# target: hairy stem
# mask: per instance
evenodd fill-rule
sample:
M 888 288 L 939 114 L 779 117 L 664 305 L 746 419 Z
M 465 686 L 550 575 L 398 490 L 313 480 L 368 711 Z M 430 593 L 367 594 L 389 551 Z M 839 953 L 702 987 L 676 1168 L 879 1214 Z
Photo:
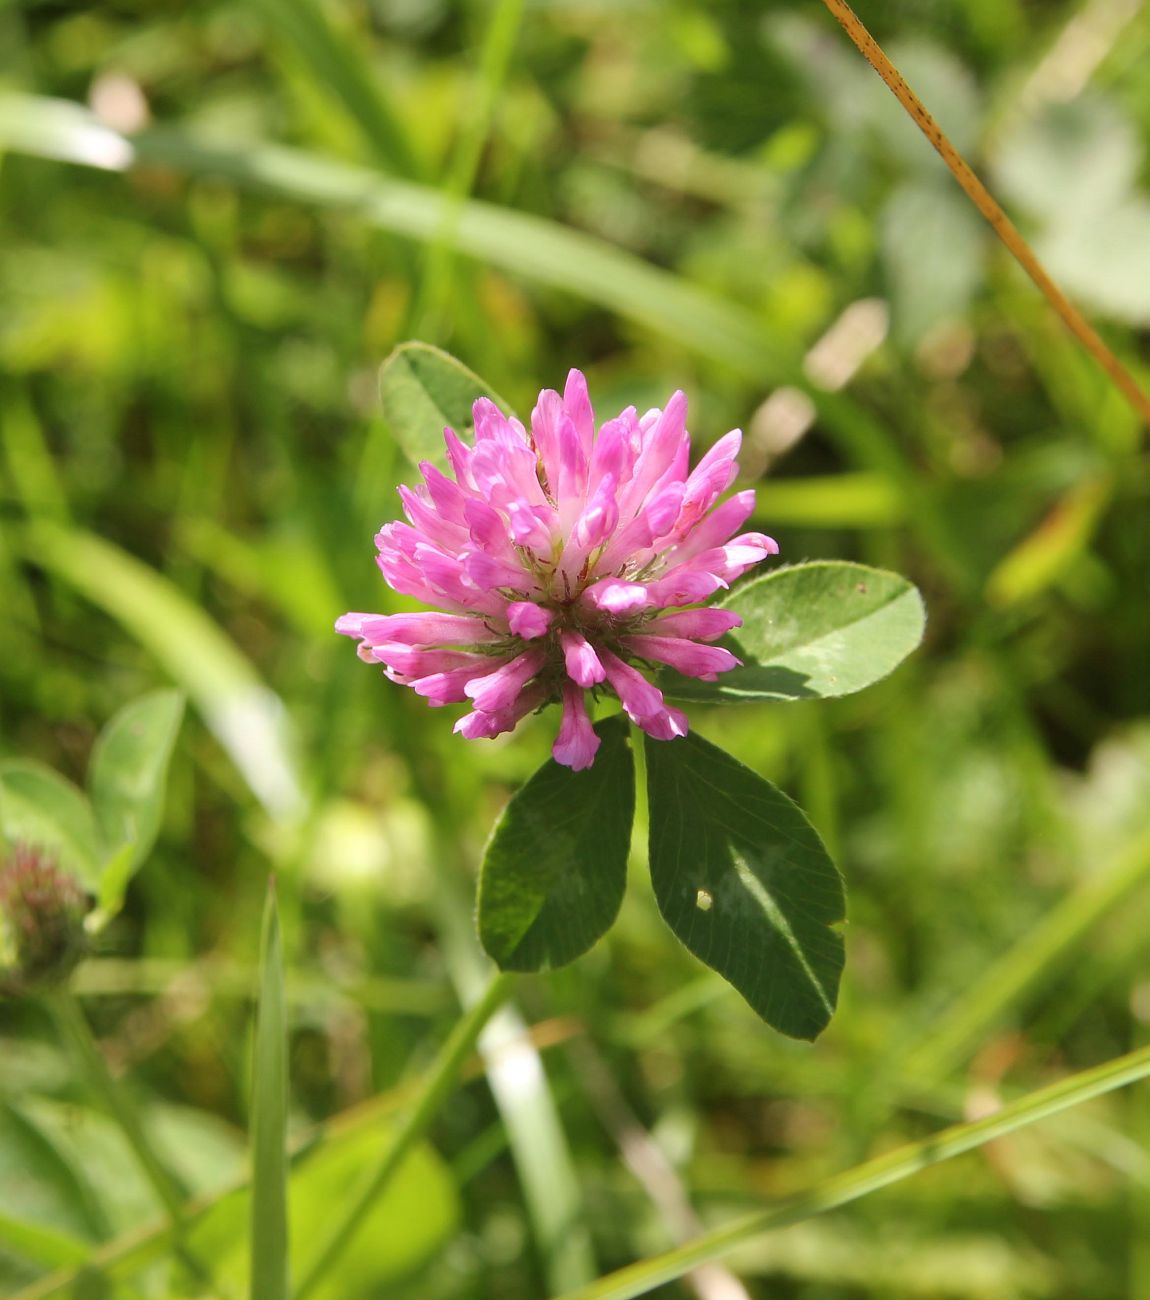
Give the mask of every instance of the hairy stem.
M 845 0 L 823 0 L 824 4 L 942 158 L 962 188 L 1008 250 L 1020 264 L 1079 342 L 1098 362 L 1143 421 L 1150 428 L 1150 398 L 1081 313 L 1054 282 L 1009 217 L 979 179 L 849 5 Z

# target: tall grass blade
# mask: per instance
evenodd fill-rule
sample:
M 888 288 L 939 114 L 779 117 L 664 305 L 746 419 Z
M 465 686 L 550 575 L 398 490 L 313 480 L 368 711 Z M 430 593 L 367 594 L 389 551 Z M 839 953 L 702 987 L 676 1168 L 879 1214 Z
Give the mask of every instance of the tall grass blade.
M 996 1139 L 1102 1095 L 1150 1076 L 1150 1048 L 1144 1048 L 1036 1091 L 1008 1105 L 988 1118 L 947 1128 L 941 1132 L 868 1161 L 820 1183 L 807 1192 L 787 1197 L 768 1208 L 701 1236 L 687 1245 L 633 1264 L 576 1291 L 569 1292 L 560 1300 L 631 1300 L 680 1277 L 701 1264 L 724 1257 L 741 1244 L 765 1232 L 799 1223 L 857 1200 L 941 1162 L 983 1146 Z
M 254 6 L 285 40 L 313 75 L 314 82 L 339 101 L 364 138 L 374 157 L 385 169 L 406 176 L 418 176 L 420 170 L 405 130 L 384 91 L 382 80 L 352 41 L 336 30 L 316 0 L 254 0 Z
M 288 1300 L 289 1286 L 287 1106 L 288 1097 L 287 1032 L 281 935 L 273 880 L 270 884 L 264 915 L 261 947 L 259 1000 L 257 1012 L 251 1127 L 252 1167 L 250 1289 L 251 1300 Z

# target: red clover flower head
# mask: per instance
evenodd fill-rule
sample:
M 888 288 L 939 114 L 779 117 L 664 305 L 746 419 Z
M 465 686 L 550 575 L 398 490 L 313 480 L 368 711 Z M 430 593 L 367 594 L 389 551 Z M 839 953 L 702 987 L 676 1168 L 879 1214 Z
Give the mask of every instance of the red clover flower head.
M 92 901 L 72 875 L 58 867 L 51 856 L 27 844 L 15 843 L 0 866 L 0 995 L 18 993 L 63 982 L 87 949 L 83 923 Z
M 632 406 L 597 429 L 584 375 L 572 369 L 563 394 L 544 389 L 532 414 L 530 432 L 486 398 L 474 403 L 474 447 L 445 429 L 450 475 L 423 461 L 421 486 L 399 489 L 408 522 L 386 523 L 376 538 L 379 566 L 390 587 L 438 610 L 388 615 L 349 613 L 337 620 L 336 631 L 360 639 L 359 656 L 438 706 L 469 701 L 473 707 L 454 727 L 467 738 L 492 737 L 513 729 L 524 716 L 550 702 L 562 703 L 562 719 L 552 753 L 556 761 L 578 771 L 591 765 L 599 744 L 586 711 L 585 691 L 610 689 L 632 721 L 655 739 L 669 740 L 687 733 L 688 723 L 637 665 L 664 665 L 705 681 L 740 664 L 732 653 L 711 643 L 742 622 L 732 611 L 698 606 L 779 547 L 760 532 L 736 533 L 754 508 L 754 491 L 743 491 L 716 505 L 736 476 L 741 433 L 727 433 L 690 472 L 685 395 L 676 391 L 665 406 L 640 416 Z

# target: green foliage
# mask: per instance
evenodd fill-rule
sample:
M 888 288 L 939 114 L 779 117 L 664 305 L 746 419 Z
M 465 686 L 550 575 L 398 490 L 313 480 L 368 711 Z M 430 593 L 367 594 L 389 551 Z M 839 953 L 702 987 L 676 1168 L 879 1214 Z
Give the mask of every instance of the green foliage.
M 379 361 L 413 334 L 453 351 L 521 411 L 578 364 L 603 409 L 661 404 L 674 386 L 687 391 L 696 456 L 729 427 L 745 428 L 744 484 L 759 491 L 753 526 L 779 538 L 783 564 L 840 559 L 906 575 L 928 598 L 932 634 L 918 655 L 867 691 L 795 709 L 768 697 L 736 710 L 689 703 L 692 727 L 804 806 L 851 885 L 848 953 L 834 1025 L 810 1048 L 770 1033 L 740 996 L 668 935 L 647 882 L 648 828 L 641 799 L 625 898 L 611 931 L 573 967 L 516 980 L 517 1019 L 502 1019 L 328 1288 L 449 1300 L 556 1294 L 555 1242 L 609 1268 L 666 1249 L 689 1207 L 706 1226 L 702 1259 L 723 1269 L 710 1229 L 908 1142 L 917 1168 L 945 1126 L 1115 1056 L 1145 1038 L 1150 682 L 1145 670 L 1150 501 L 1143 432 L 1000 250 L 823 7 L 713 5 L 527 6 L 491 116 L 476 71 L 499 4 L 152 6 L 1 5 L 0 188 L 0 767 L 38 765 L 20 815 L 59 828 L 58 774 L 78 793 L 100 721 L 161 683 L 189 698 L 155 853 L 72 981 L 105 1054 L 203 1214 L 191 1243 L 233 1297 L 247 1286 L 250 1206 L 243 1185 L 256 943 L 268 871 L 277 875 L 289 961 L 294 1276 L 378 1156 L 454 1017 L 471 931 L 443 902 L 465 896 L 492 820 L 545 759 L 555 720 L 524 721 L 512 742 L 469 742 L 360 665 L 329 624 L 342 610 L 386 608 L 370 545 L 409 472 L 377 405 Z M 869 6 L 862 15 L 1068 291 L 1145 381 L 1144 222 L 1150 23 L 1137 5 L 965 0 L 960 5 Z M 1145 1084 L 996 1140 L 992 1156 L 943 1163 L 729 1257 L 749 1294 L 984 1300 L 1060 1294 L 1112 1300 L 1150 1293 L 1150 1111 Z M 154 1195 L 110 1121 L 91 1109 L 40 1008 L 29 999 L 0 1010 L 0 1114 L 0 1194 L 0 1293 L 133 1299 L 194 1294 Z M 103 821 L 81 811 L 61 852 L 104 866 Z M 470 157 L 479 162 L 457 216 L 449 189 Z
M 713 684 L 666 673 L 667 692 L 677 699 L 720 703 L 827 698 L 856 693 L 886 676 L 920 644 L 926 623 L 922 598 L 912 583 L 896 574 L 858 564 L 823 561 L 779 569 L 745 583 L 719 603 L 740 613 L 744 624 L 725 640 L 744 665 L 723 675 Z
M 664 919 L 687 948 L 731 982 L 766 1022 L 789 1036 L 813 1039 L 825 1028 L 834 1011 L 844 956 L 842 937 L 831 927 L 845 920 L 843 882 L 819 838 L 799 808 L 778 789 L 694 733 L 675 744 L 645 743 L 650 811 L 650 866 L 655 896 Z
M 102 868 L 106 859 L 106 850 L 88 799 L 75 785 L 41 764 L 19 760 L 7 760 L 0 767 L 0 826 L 8 843 L 23 842 L 54 854 L 63 868 L 74 873 L 86 887 L 95 892 L 99 887 Z
M 184 714 L 184 697 L 178 691 L 161 689 L 128 704 L 106 726 L 94 746 L 90 764 L 89 783 L 94 813 L 111 856 L 100 877 L 99 902 L 104 911 L 118 911 L 130 875 L 141 866 L 153 847 L 161 826 L 169 763 Z
M 625 720 L 617 716 L 595 726 L 602 743 L 591 768 L 577 773 L 549 759 L 511 799 L 496 825 L 483 859 L 478 892 L 478 927 L 483 946 L 502 969 L 528 971 L 565 965 L 591 948 L 615 921 L 623 896 L 634 806 L 634 773 Z
M 482 379 L 442 349 L 418 342 L 406 342 L 398 346 L 383 363 L 379 377 L 379 392 L 384 419 L 392 436 L 414 466 L 427 459 L 441 467 L 447 463 L 443 435 L 444 427 L 450 427 L 466 439 L 472 430 L 472 405 L 478 397 L 489 397 L 506 410 L 506 404 L 494 395 Z
M 177 691 L 161 689 L 129 703 L 108 722 L 92 750 L 87 795 L 58 774 L 36 763 L 11 759 L 0 764 L 0 828 L 9 843 L 22 842 L 52 853 L 63 868 L 73 873 L 95 898 L 104 922 L 122 906 L 124 890 L 153 847 L 161 826 L 168 766 L 184 712 L 184 697 Z

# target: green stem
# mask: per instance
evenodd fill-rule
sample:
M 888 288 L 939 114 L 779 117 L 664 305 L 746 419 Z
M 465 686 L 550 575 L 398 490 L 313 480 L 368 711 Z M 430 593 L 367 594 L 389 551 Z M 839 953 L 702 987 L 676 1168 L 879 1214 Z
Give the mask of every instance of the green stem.
M 361 1227 L 372 1206 L 385 1190 L 411 1148 L 424 1134 L 444 1101 L 453 1088 L 484 1027 L 508 996 L 512 982 L 511 974 L 501 973 L 493 976 L 483 994 L 456 1024 L 431 1070 L 423 1082 L 412 1109 L 391 1134 L 378 1165 L 306 1271 L 296 1291 L 296 1300 L 304 1300 L 324 1279 Z
M 197 1283 L 215 1288 L 209 1270 L 181 1241 L 186 1225 L 184 1211 L 185 1191 L 157 1154 L 127 1089 L 121 1087 L 110 1071 L 79 1001 L 69 989 L 57 993 L 51 1000 L 53 1013 L 81 1063 L 86 1077 L 100 1096 L 128 1143 L 149 1183 L 164 1207 L 173 1230 L 175 1253 Z
M 953 1158 L 1028 1125 L 1150 1075 L 1150 1048 L 1144 1048 L 1036 1091 L 1004 1107 L 994 1115 L 978 1121 L 956 1125 L 923 1140 L 897 1149 L 824 1181 L 807 1192 L 785 1198 L 769 1207 L 695 1239 L 687 1245 L 633 1264 L 560 1298 L 564 1300 L 631 1300 L 680 1277 L 700 1265 L 725 1256 L 737 1246 L 768 1231 L 804 1221 L 864 1197 L 942 1161 Z

